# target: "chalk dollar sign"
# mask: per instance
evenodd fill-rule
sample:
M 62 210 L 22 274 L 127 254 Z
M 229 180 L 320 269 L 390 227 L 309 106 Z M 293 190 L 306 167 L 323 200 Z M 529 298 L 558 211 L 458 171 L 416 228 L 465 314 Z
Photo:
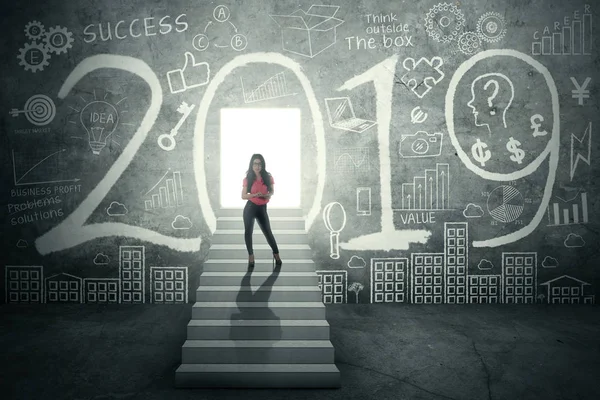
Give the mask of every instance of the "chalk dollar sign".
M 512 137 L 510 137 L 509 140 L 506 145 L 507 150 L 513 154 L 509 157 L 514 162 L 518 162 L 516 163 L 521 164 L 525 154 L 524 150 L 520 149 L 518 146 L 522 145 L 521 144 L 520 142 Z
M 530 128 L 534 130 L 532 134 L 533 134 L 533 137 L 544 136 L 548 135 L 546 130 L 541 131 L 538 129 L 542 126 L 539 122 L 543 122 L 544 118 L 539 114 L 534 114 L 530 119 L 531 124 Z
M 486 143 L 480 141 L 479 137 L 476 142 L 471 149 L 473 157 L 476 161 L 480 163 L 482 167 L 485 166 L 485 162 L 487 162 L 491 157 L 491 152 L 486 148 L 488 147 Z

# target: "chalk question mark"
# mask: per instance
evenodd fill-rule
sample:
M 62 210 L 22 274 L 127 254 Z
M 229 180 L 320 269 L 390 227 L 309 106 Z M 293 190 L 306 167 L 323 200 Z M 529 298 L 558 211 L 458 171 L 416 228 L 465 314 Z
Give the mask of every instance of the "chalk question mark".
M 492 95 L 488 97 L 487 102 L 488 100 L 488 105 L 492 110 L 490 111 L 490 115 L 495 115 L 495 112 L 496 113 L 494 109 L 492 109 L 492 100 L 497 96 L 499 89 L 499 85 L 497 81 L 492 79 L 492 80 L 487 81 L 483 88 L 486 92 L 488 87 L 492 82 L 495 86 L 494 90 L 492 94 Z

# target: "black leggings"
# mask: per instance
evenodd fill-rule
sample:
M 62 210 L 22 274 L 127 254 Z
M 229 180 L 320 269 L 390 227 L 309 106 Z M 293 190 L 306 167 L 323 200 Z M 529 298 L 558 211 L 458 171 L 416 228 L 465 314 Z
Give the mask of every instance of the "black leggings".
M 267 205 L 257 205 L 250 201 L 248 201 L 243 210 L 243 218 L 245 230 L 245 235 L 244 233 L 246 247 L 249 255 L 253 255 L 252 237 L 254 224 L 254 220 L 256 219 L 260 228 L 265 236 L 268 243 L 274 254 L 279 254 L 277 244 L 271 230 L 269 219 L 267 212 Z

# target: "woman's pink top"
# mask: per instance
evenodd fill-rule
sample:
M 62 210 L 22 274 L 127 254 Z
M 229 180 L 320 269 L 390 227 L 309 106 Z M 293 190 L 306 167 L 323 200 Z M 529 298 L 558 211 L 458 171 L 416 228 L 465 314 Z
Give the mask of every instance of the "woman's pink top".
M 251 194 L 255 194 L 259 192 L 266 194 L 268 190 L 262 178 L 263 177 L 258 177 L 254 181 L 250 191 Z M 254 198 L 247 199 L 257 205 L 263 205 L 269 202 L 269 198 L 253 197 Z M 247 178 L 243 178 L 243 187 L 245 191 L 247 187 Z M 274 183 L 274 179 L 270 174 L 271 181 L 271 185 L 275 184 Z

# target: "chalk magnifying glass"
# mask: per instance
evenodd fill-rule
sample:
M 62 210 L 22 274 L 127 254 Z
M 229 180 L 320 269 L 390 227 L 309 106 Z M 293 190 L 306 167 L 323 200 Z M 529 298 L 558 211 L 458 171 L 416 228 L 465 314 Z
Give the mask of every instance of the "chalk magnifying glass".
M 333 259 L 339 259 L 339 234 L 341 230 L 345 227 L 346 221 L 346 216 L 345 211 L 343 207 L 339 202 L 333 202 L 326 205 L 323 210 L 323 220 L 326 227 L 330 233 L 330 257 Z M 331 212 L 334 207 L 340 209 L 343 217 L 340 228 L 335 229 L 331 222 Z M 337 226 L 338 224 L 334 224 Z

